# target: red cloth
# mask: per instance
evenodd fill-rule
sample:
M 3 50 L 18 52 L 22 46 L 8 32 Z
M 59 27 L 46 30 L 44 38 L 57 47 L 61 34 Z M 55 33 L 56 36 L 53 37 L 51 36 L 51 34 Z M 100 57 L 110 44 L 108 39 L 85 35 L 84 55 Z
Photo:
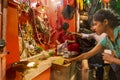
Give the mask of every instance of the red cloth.
M 63 43 L 67 40 L 76 40 L 75 36 L 73 36 L 73 35 L 69 33 L 65 34 L 65 32 L 63 31 L 59 33 L 58 37 L 58 41 L 61 43 Z M 80 47 L 78 43 L 72 43 L 68 44 L 68 45 L 67 49 L 68 47 L 68 51 L 75 51 L 79 52 L 80 51 L 79 47 Z
M 74 51 L 79 52 L 80 51 L 79 46 L 80 48 L 79 44 L 75 43 L 71 43 L 73 44 L 69 44 L 67 48 L 68 48 L 68 51 Z

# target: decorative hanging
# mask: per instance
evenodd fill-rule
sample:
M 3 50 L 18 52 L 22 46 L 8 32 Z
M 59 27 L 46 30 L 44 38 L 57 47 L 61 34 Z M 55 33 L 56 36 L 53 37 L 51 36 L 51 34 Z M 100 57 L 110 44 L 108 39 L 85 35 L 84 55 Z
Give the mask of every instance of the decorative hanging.
M 72 6 L 68 4 L 68 0 L 67 0 L 67 4 L 62 11 L 62 14 L 65 19 L 72 19 L 74 15 L 75 11 L 75 7 Z
M 36 55 L 38 51 L 36 53 L 36 49 L 38 49 L 35 47 L 41 47 L 45 49 L 45 47 L 48 45 L 49 46 L 51 42 L 51 36 L 53 35 L 54 31 L 50 24 L 49 23 L 48 15 L 47 14 L 47 10 L 48 10 L 46 6 L 45 6 L 40 2 L 38 1 L 36 5 L 36 8 L 32 8 L 26 4 L 25 3 L 21 3 L 18 7 L 18 11 L 19 23 L 19 35 L 21 36 L 19 36 L 22 40 L 21 45 L 22 43 L 22 49 L 20 53 L 21 53 L 20 57 L 22 58 L 20 59 L 25 58 Z M 46 48 L 48 49 L 51 47 Z M 24 55 L 25 53 L 25 57 Z
M 87 6 L 90 5 L 90 0 L 85 0 L 85 3 Z
M 83 0 L 76 0 L 77 4 L 78 6 L 79 4 L 79 9 L 82 10 L 83 10 Z
M 114 12 L 115 10 L 117 14 L 118 13 L 120 17 L 120 0 L 111 0 L 110 3 L 110 8 L 114 10 Z
M 103 0 L 104 5 L 104 9 L 110 8 L 110 0 Z
M 72 19 L 74 15 L 75 11 L 75 7 L 73 7 L 69 5 L 68 5 L 63 9 L 62 14 L 65 19 Z
M 111 1 L 109 0 L 103 0 L 103 3 L 109 3 Z

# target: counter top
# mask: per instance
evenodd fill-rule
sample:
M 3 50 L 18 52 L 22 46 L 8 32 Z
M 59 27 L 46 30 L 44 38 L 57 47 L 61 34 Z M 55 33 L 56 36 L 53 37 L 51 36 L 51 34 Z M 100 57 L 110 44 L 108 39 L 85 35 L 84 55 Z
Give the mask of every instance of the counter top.
M 59 56 L 54 56 L 56 57 L 50 57 L 45 60 L 39 60 L 38 63 L 37 67 L 29 69 L 26 70 L 23 74 L 23 80 L 31 80 L 46 70 L 51 67 L 53 61 L 60 58 Z

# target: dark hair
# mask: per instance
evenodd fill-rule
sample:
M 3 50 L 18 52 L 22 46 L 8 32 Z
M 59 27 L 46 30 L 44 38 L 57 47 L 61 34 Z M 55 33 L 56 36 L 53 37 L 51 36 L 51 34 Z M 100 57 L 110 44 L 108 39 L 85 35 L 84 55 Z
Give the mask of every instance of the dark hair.
M 108 25 L 109 23 L 110 27 L 114 28 L 118 26 L 119 24 L 120 26 L 120 18 L 116 12 L 115 14 L 112 10 L 108 9 L 104 10 L 106 9 L 102 9 L 98 10 L 94 15 L 93 18 L 96 22 L 97 21 L 103 22 L 105 18 L 106 19 L 108 20 Z
M 62 29 L 65 30 L 67 30 L 69 28 L 69 24 L 66 22 L 65 21 L 62 25 Z

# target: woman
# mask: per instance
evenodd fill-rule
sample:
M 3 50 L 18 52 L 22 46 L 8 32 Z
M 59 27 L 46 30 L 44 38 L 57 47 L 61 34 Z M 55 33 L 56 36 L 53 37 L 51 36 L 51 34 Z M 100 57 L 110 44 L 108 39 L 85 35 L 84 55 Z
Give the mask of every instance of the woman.
M 114 80 L 118 80 L 120 79 L 119 74 L 120 76 L 120 67 L 119 69 L 120 63 L 120 58 L 119 60 L 120 56 L 120 20 L 118 16 L 110 10 L 106 10 L 100 9 L 102 10 L 99 10 L 94 14 L 93 19 L 94 31 L 95 29 L 96 34 L 101 35 L 99 34 L 106 33 L 107 35 L 107 37 L 100 41 L 93 49 L 78 56 L 77 57 L 66 60 L 65 61 L 65 62 L 69 62 L 79 60 L 87 59 L 93 56 L 94 55 L 95 55 L 105 48 L 106 48 L 112 51 L 112 55 L 110 54 L 105 53 L 101 54 L 103 55 L 103 60 L 108 61 L 111 65 L 115 73 L 117 79 Z

